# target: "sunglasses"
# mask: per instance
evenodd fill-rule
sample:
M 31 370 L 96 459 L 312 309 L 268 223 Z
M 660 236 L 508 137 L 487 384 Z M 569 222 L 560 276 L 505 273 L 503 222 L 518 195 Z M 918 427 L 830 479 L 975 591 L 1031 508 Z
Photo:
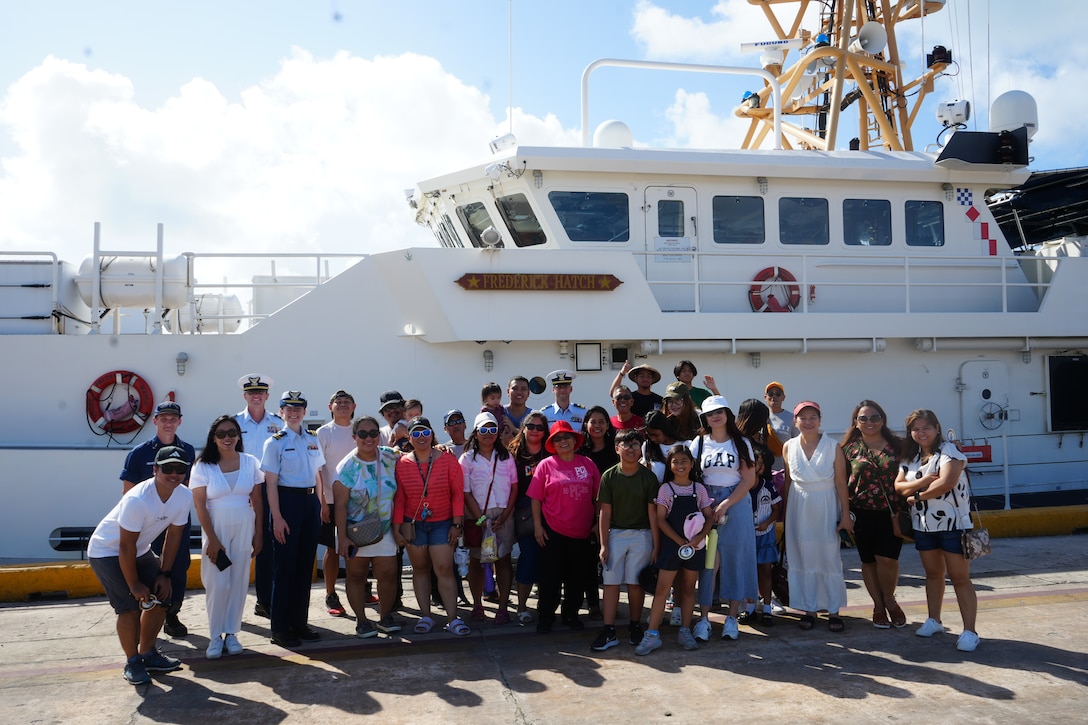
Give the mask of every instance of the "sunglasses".
M 188 468 L 186 465 L 177 463 L 168 463 L 160 465 L 160 469 L 163 473 L 172 475 L 179 474 L 183 474 L 187 472 Z
M 857 421 L 863 423 L 869 423 L 867 422 L 877 423 L 881 422 L 883 418 L 881 414 L 877 413 L 869 416 L 859 415 L 856 418 Z
M 452 419 L 446 422 L 446 426 L 464 425 L 466 421 L 463 419 Z
M 540 431 L 545 431 L 548 427 L 542 424 L 530 423 L 525 423 L 525 430 Z
M 498 426 L 483 426 L 476 430 L 483 435 L 498 434 Z
M 784 393 L 775 391 L 776 392 L 768 392 L 765 397 L 784 397 Z
M 415 429 L 410 432 L 410 436 L 415 439 L 422 438 L 430 437 L 432 435 L 432 431 L 429 429 Z
M 614 397 L 614 400 L 633 400 L 633 395 L 628 394 L 624 394 L 622 395 L 618 395 Z
M 354 434 L 358 439 L 377 438 L 380 436 L 380 431 L 376 429 L 371 429 L 369 430 L 360 430 L 355 432 Z
M 551 439 L 553 443 L 574 440 L 574 436 L 570 434 L 556 434 Z
M 231 438 L 238 438 L 240 433 L 236 430 L 217 430 L 214 434 L 214 438 L 221 440 Z

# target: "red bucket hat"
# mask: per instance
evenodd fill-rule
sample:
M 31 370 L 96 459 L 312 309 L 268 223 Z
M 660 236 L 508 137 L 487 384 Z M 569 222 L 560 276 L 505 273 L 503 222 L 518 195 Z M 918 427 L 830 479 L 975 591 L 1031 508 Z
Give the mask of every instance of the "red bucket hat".
M 583 445 L 584 439 L 581 433 L 574 430 L 568 422 L 564 421 L 558 421 L 553 423 L 550 429 L 549 436 L 545 443 L 545 448 L 550 454 L 555 454 L 556 452 L 553 440 L 556 435 L 566 433 L 571 434 L 576 438 L 575 448 L 578 449 Z

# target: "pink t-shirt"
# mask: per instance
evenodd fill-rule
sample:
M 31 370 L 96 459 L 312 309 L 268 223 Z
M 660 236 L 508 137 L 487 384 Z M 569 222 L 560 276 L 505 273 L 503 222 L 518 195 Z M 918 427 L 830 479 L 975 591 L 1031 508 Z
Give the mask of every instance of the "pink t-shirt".
M 543 515 L 548 524 L 555 532 L 568 537 L 582 539 L 588 538 L 594 523 L 595 503 L 600 484 L 600 475 L 596 466 L 588 457 L 576 454 L 571 462 L 566 462 L 555 456 L 548 457 L 537 465 L 527 492 L 529 497 L 541 501 Z

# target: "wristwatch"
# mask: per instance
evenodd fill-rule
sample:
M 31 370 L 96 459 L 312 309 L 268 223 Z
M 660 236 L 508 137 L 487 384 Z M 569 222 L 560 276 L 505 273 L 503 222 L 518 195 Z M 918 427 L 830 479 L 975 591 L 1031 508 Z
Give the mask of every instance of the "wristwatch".
M 458 522 L 453 522 L 450 527 L 460 529 L 462 528 L 462 523 Z

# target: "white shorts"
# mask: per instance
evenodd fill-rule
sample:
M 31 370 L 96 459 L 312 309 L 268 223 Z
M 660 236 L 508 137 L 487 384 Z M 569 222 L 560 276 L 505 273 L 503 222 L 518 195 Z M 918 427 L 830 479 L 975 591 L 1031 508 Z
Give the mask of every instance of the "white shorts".
M 608 555 L 603 571 L 603 585 L 638 584 L 640 571 L 650 563 L 653 545 L 652 532 L 648 529 L 609 529 Z
M 385 533 L 382 539 L 375 543 L 364 547 L 358 547 L 352 558 L 367 558 L 393 556 L 397 555 L 397 547 L 395 543 L 391 529 Z

